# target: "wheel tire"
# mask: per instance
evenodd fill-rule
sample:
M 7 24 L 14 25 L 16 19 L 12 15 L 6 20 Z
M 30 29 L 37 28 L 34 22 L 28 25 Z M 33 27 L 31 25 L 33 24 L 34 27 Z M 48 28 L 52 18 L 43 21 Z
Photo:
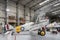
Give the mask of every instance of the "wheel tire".
M 38 35 L 45 36 L 46 32 L 42 30 L 40 31 L 38 31 Z

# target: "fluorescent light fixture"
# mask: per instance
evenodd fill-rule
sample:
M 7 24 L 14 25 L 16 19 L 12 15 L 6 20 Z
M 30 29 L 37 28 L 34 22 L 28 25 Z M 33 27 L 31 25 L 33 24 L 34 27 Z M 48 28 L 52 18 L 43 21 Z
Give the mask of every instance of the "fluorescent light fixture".
M 6 9 L 6 11 L 10 11 L 10 9 Z
M 58 3 L 53 6 L 57 6 L 60 5 L 60 3 Z
M 49 1 L 50 0 L 46 0 L 40 3 L 38 4 L 41 5 Z

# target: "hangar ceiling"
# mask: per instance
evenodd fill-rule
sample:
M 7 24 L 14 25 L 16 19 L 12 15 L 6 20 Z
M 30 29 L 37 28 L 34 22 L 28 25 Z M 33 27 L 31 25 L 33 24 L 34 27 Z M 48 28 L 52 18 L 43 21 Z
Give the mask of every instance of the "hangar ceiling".
M 56 4 L 60 3 L 60 1 L 60 0 L 9 0 L 7 1 L 12 1 L 16 3 L 19 2 L 19 4 L 26 6 L 34 10 L 37 10 L 47 5 L 53 4 L 53 6 L 56 1 L 58 3 Z M 3 2 L 3 0 L 0 1 L 1 2 Z M 52 5 L 51 7 L 53 7 Z M 58 1 L 59 1 L 59 2 L 58 2 Z

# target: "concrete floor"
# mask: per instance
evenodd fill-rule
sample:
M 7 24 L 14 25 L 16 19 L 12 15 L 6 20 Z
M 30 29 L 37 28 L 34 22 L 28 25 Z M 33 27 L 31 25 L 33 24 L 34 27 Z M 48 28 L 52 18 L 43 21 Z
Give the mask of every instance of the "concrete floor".
M 44 36 L 40 36 L 38 35 L 34 36 L 35 37 L 31 39 L 37 40 L 60 40 L 60 35 L 59 37 L 60 34 L 52 34 L 48 33 Z M 36 39 L 34 39 L 34 38 L 35 38 Z
M 56 34 L 51 34 L 50 32 L 46 32 L 46 35 L 44 36 L 37 35 L 33 33 L 30 34 L 30 32 L 21 32 L 21 33 L 14 35 L 13 36 L 9 34 L 7 35 L 0 35 L 0 40 L 60 40 L 60 33 Z M 32 34 L 32 35 L 31 36 L 31 34 Z

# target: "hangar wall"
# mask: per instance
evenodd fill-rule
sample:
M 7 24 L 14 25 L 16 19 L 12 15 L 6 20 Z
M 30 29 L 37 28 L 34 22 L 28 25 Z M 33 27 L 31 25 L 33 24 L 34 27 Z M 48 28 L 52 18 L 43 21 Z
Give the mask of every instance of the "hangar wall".
M 4 5 L 5 7 L 4 2 L 3 0 L 2 1 L 0 0 L 0 25 L 2 21 L 3 23 L 4 21 L 5 13 L 4 10 Z
M 8 1 L 7 4 L 7 11 L 6 9 L 8 16 L 15 16 L 16 18 L 16 3 L 11 1 Z M 4 0 L 0 0 L 0 22 L 4 22 L 5 20 L 4 21 L 5 15 L 5 7 Z M 25 16 L 26 22 L 30 22 L 31 18 L 32 20 L 34 15 L 34 10 L 32 10 L 27 7 L 25 9 Z M 22 17 L 24 17 L 24 6 L 20 4 L 18 4 L 18 12 L 19 18 Z
M 34 14 L 34 10 L 31 9 L 27 7 L 25 7 L 25 14 L 26 22 L 28 22 L 32 21 Z

